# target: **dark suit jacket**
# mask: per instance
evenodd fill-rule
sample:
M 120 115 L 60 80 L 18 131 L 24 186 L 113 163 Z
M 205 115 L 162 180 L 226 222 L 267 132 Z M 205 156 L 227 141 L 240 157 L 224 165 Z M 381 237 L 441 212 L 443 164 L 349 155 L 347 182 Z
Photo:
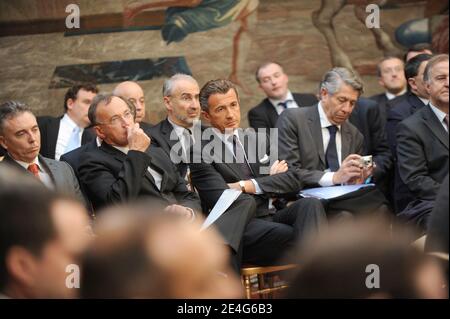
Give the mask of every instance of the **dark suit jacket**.
M 176 172 L 172 163 L 163 150 L 153 145 L 145 152 L 131 151 L 125 154 L 104 142 L 100 147 L 86 153 L 79 166 L 79 177 L 95 209 L 113 203 L 131 201 L 140 197 L 148 197 L 167 205 L 177 204 L 192 208 L 197 212 L 201 212 L 200 202 L 195 194 L 188 191 L 184 181 Z M 152 176 L 148 171 L 149 166 L 161 174 L 163 178 L 160 191 L 157 187 Z
M 88 152 L 94 150 L 98 147 L 97 144 L 96 139 L 95 139 L 78 148 L 71 151 L 62 155 L 59 161 L 63 161 L 69 164 L 77 175 L 78 175 L 78 169 L 80 165 L 82 157 Z
M 406 93 L 406 94 L 389 101 L 389 110 L 387 114 L 387 118 L 386 129 L 388 140 L 389 146 L 396 159 L 396 155 L 397 141 L 396 139 L 397 135 L 397 126 L 399 123 L 413 114 L 426 105 L 417 97 L 417 96 L 410 92 Z
M 139 124 L 141 129 L 148 135 L 150 136 L 150 131 L 153 126 L 152 124 L 145 122 L 140 122 Z
M 388 182 L 387 181 L 393 168 L 392 155 L 388 145 L 384 126 L 381 117 L 380 111 L 375 101 L 365 98 L 360 98 L 357 102 L 357 104 L 350 117 L 349 121 L 361 132 L 364 137 L 364 150 L 363 155 L 373 155 L 373 159 L 377 166 L 374 172 L 374 179 L 377 184 L 384 183 L 387 189 Z
M 388 103 L 389 101 L 384 92 L 380 94 L 374 95 L 370 97 L 370 99 L 376 102 L 380 111 L 381 119 L 383 124 L 385 125 L 387 117 L 388 107 Z
M 41 164 L 43 169 L 48 173 L 55 187 L 55 190 L 63 194 L 69 195 L 79 199 L 83 203 L 85 203 L 83 195 L 82 195 L 78 181 L 72 169 L 67 163 L 49 159 L 39 155 L 39 160 Z M 30 173 L 15 161 L 7 154 L 4 159 L 2 163 L 6 163 L 14 166 L 26 173 Z
M 449 178 L 448 174 L 441 186 L 441 188 L 437 196 L 429 221 L 427 238 L 426 245 L 426 251 L 434 252 L 438 252 L 449 253 Z
M 307 187 L 319 187 L 319 181 L 325 173 L 326 166 L 321 127 L 318 109 L 318 105 L 295 109 L 289 109 L 282 113 L 278 121 L 277 126 L 279 129 L 279 156 L 281 160 L 285 160 L 297 170 L 301 182 Z M 356 127 L 349 122 L 345 122 L 341 125 L 342 147 L 342 160 L 351 154 L 363 154 L 363 137 Z
M 62 117 L 54 118 L 56 117 L 43 116 L 45 117 L 38 117 L 37 120 L 40 131 L 41 139 L 41 147 L 40 154 L 45 157 L 55 159 L 55 153 L 57 142 L 60 125 L 60 121 Z M 94 141 L 96 136 L 93 129 L 86 129 L 83 131 L 81 143 L 83 145 L 88 142 L 94 139 Z
M 409 189 L 418 199 L 429 200 L 434 200 L 442 182 L 447 175 L 449 170 L 449 136 L 430 107 L 426 106 L 399 124 L 397 136 L 398 143 L 397 147 L 398 165 L 400 176 Z
M 202 141 L 202 149 L 194 147 L 194 151 L 200 151 L 213 141 L 217 141 L 221 149 L 221 153 L 211 152 L 202 152 L 201 163 L 196 163 L 190 164 L 192 181 L 194 186 L 198 191 L 203 202 L 209 210 L 214 206 L 220 197 L 223 191 L 229 188 L 227 184 L 236 182 L 247 179 L 242 172 L 238 164 L 234 163 L 224 163 L 226 158 L 232 159 L 233 155 L 221 140 L 216 135 L 212 134 L 210 141 Z M 265 135 L 258 138 L 254 135 L 247 135 L 248 139 L 241 138 L 242 133 L 239 138 L 244 144 L 244 148 L 249 159 L 250 165 L 256 181 L 264 193 L 264 195 L 254 195 L 257 206 L 256 217 L 262 217 L 270 214 L 268 207 L 269 198 L 276 197 L 282 197 L 296 194 L 303 186 L 294 170 L 272 176 L 262 171 L 263 167 L 269 168 L 271 161 L 266 164 L 261 164 L 261 159 L 270 157 L 270 142 Z M 257 154 L 257 148 L 255 148 L 265 142 L 267 147 L 265 154 Z M 261 142 L 260 138 L 267 139 Z
M 265 129 L 275 128 L 279 116 L 276 110 L 269 100 L 270 99 L 266 98 L 258 105 L 253 108 L 248 112 L 248 116 L 249 126 L 256 129 L 261 128 L 267 128 Z M 311 106 L 317 103 L 318 101 L 316 96 L 312 94 L 302 94 L 292 93 L 295 101 L 299 107 Z
M 175 144 L 179 143 L 178 138 L 174 132 L 175 139 L 171 139 L 171 134 L 173 130 L 173 127 L 167 118 L 166 119 L 157 124 L 149 129 L 149 134 L 152 140 L 152 144 L 156 145 L 164 150 L 169 157 L 171 156 L 171 150 Z M 176 166 L 178 173 L 184 178 L 185 173 L 186 175 L 187 164 L 181 162 L 182 158 L 180 156 L 179 162 Z M 173 157 L 176 154 L 172 154 Z
M 398 168 L 397 157 L 397 136 L 398 124 L 425 106 L 423 102 L 415 95 L 408 91 L 406 94 L 398 97 L 388 102 L 388 108 L 386 130 L 389 146 L 393 155 L 394 165 L 394 177 L 391 183 L 391 187 L 394 191 L 395 208 L 398 213 L 404 210 L 409 203 L 415 199 L 415 197 L 401 179 Z

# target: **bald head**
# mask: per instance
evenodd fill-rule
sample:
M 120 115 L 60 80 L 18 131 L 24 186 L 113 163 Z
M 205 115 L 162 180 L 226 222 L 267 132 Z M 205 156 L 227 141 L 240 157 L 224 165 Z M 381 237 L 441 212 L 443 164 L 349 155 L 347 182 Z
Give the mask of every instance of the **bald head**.
M 121 83 L 116 86 L 113 92 L 114 95 L 120 96 L 134 104 L 136 109 L 136 122 L 139 123 L 143 121 L 145 117 L 145 102 L 144 93 L 141 87 L 135 82 L 130 81 L 126 81 Z

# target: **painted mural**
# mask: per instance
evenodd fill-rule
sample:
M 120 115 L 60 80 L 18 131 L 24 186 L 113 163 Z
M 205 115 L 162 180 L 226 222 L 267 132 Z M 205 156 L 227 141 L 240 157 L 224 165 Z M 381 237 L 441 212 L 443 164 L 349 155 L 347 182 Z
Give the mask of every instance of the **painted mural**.
M 201 84 L 212 78 L 226 77 L 238 84 L 244 112 L 264 98 L 254 78 L 254 72 L 258 65 L 268 60 L 276 60 L 283 64 L 290 78 L 290 86 L 293 91 L 315 93 L 322 74 L 331 66 L 345 66 L 358 72 L 365 82 L 367 95 L 379 92 L 376 76 L 376 63 L 384 55 L 401 55 L 407 47 L 420 43 L 429 43 L 436 52 L 448 52 L 448 2 L 433 0 L 284 0 L 280 1 L 260 0 L 101 0 L 97 1 L 79 0 L 18 0 L 14 1 L 0 1 L 0 100 L 21 99 L 31 105 L 38 114 L 61 114 L 64 93 L 67 87 L 78 81 L 95 81 L 103 91 L 111 90 L 118 82 L 129 79 L 139 81 L 145 91 L 151 122 L 158 121 L 165 116 L 160 94 L 164 79 L 177 72 L 189 73 L 195 76 Z M 68 15 L 66 6 L 75 2 L 80 10 L 80 28 L 68 29 L 65 23 Z M 380 28 L 366 28 L 367 4 L 376 4 L 380 10 Z

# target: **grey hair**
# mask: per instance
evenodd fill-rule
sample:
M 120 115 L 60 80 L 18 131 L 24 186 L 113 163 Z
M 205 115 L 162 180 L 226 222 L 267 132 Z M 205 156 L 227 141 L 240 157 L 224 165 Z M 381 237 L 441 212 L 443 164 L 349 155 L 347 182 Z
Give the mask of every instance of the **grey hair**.
M 3 133 L 4 125 L 6 120 L 10 119 L 22 113 L 27 112 L 33 114 L 30 107 L 24 103 L 18 101 L 10 100 L 5 102 L 0 105 L 0 133 Z
M 134 104 L 130 102 L 126 99 L 121 96 L 116 95 L 112 94 L 108 93 L 110 94 L 97 94 L 92 101 L 88 111 L 88 117 L 92 126 L 94 126 L 98 124 L 97 119 L 97 109 L 100 104 L 103 103 L 107 106 L 111 103 L 113 97 L 115 97 L 119 98 L 126 103 L 126 104 L 132 113 L 134 117 L 136 116 L 136 112 Z
M 175 83 L 180 80 L 184 80 L 191 81 L 197 83 L 197 81 L 190 75 L 179 73 L 178 73 L 167 79 L 166 79 L 163 85 L 163 91 L 162 89 L 163 97 L 170 96 L 173 92 L 174 86 L 175 88 Z
M 429 83 L 431 82 L 432 78 L 432 70 L 436 64 L 446 61 L 449 61 L 449 55 L 447 54 L 440 54 L 432 57 L 425 68 L 423 78 L 424 82 Z
M 329 94 L 333 95 L 341 88 L 342 84 L 348 85 L 358 92 L 360 97 L 364 92 L 363 88 L 363 84 L 359 77 L 354 73 L 346 68 L 342 67 L 335 67 L 329 71 L 325 74 L 319 88 L 320 90 L 325 89 L 327 90 Z

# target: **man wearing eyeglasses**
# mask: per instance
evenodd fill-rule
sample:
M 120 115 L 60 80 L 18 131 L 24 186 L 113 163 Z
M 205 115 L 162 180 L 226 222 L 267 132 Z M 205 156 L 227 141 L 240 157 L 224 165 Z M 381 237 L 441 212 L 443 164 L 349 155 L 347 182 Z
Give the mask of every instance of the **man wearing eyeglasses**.
M 81 163 L 79 169 L 79 178 L 90 199 L 95 210 L 110 204 L 129 201 L 142 197 L 152 198 L 166 206 L 168 211 L 186 216 L 188 218 L 194 218 L 197 212 L 201 211 L 199 199 L 195 194 L 188 191 L 183 180 L 176 172 L 175 168 L 166 153 L 160 148 L 156 146 L 150 146 L 151 140 L 144 132 L 135 121 L 134 108 L 129 102 L 120 97 L 111 95 L 98 95 L 91 104 L 88 114 L 99 138 L 103 141 L 100 147 L 87 153 Z

